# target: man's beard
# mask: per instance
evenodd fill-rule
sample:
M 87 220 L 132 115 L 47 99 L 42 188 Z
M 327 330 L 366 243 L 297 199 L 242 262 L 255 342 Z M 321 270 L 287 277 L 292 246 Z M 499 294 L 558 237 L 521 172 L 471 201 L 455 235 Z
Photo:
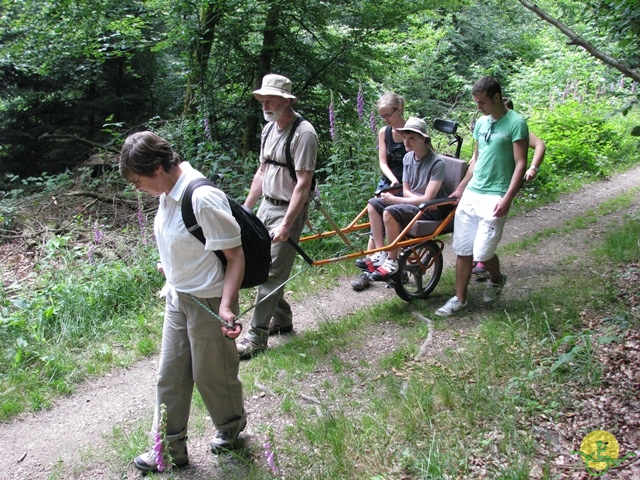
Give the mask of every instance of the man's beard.
M 276 122 L 281 118 L 285 110 L 284 107 L 277 110 L 271 111 L 268 112 L 264 111 L 263 112 L 264 119 L 268 122 Z

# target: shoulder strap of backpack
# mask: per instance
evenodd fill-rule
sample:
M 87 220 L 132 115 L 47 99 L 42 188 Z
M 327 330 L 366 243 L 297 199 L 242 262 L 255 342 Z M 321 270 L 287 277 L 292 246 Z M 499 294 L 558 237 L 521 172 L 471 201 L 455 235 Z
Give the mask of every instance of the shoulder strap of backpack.
M 295 170 L 295 166 L 292 154 L 291 153 L 291 143 L 297 129 L 304 119 L 298 115 L 292 125 L 285 144 L 285 154 L 286 164 L 283 164 L 274 160 L 267 159 L 264 163 L 272 164 L 278 166 L 286 166 L 289 171 L 290 175 L 295 183 L 297 180 L 297 176 Z M 263 150 L 266 139 L 271 132 L 275 123 L 273 121 L 268 127 L 261 140 L 261 150 Z
M 206 178 L 198 178 L 190 182 L 185 190 L 182 198 L 181 207 L 182 219 L 188 231 L 204 245 L 206 242 L 201 226 L 197 222 L 193 209 L 192 197 L 194 189 L 206 185 L 217 188 L 217 184 Z M 223 263 L 226 264 L 226 259 L 221 251 L 216 250 L 214 252 Z
M 290 173 L 294 181 L 297 181 L 297 176 L 295 171 L 295 167 L 293 159 L 291 152 L 291 143 L 294 135 L 298 127 L 304 119 L 300 116 L 298 116 L 294 121 L 290 131 L 288 135 L 285 148 L 285 152 L 287 164 Z

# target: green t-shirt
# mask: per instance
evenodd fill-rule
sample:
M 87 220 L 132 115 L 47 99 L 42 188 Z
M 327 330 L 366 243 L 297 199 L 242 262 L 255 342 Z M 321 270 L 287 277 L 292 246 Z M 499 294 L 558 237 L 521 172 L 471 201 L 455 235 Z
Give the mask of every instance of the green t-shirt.
M 507 192 L 515 169 L 515 160 L 513 152 L 513 143 L 520 140 L 529 138 L 528 128 L 525 120 L 518 114 L 512 110 L 508 110 L 498 121 L 493 121 L 490 116 L 484 116 L 477 121 L 474 131 L 473 136 L 478 143 L 478 156 L 472 178 L 467 187 L 472 191 L 480 194 L 503 195 Z

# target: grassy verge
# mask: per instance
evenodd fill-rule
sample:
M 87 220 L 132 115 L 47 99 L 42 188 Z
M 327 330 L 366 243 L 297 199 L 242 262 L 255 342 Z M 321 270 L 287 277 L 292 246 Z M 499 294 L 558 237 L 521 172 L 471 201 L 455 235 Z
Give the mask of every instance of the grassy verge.
M 574 407 L 572 396 L 597 391 L 603 369 L 597 353 L 602 344 L 620 341 L 619 333 L 639 327 L 640 318 L 630 312 L 611 285 L 616 280 L 614 270 L 606 270 L 604 282 L 596 282 L 584 271 L 571 272 L 556 281 L 565 287 L 540 289 L 527 296 L 501 304 L 503 308 L 488 310 L 470 321 L 471 325 L 459 331 L 456 318 L 434 321 L 432 355 L 416 361 L 416 355 L 429 332 L 427 324 L 415 318 L 410 312 L 425 305 L 407 305 L 396 298 L 336 321 L 322 322 L 317 329 L 295 337 L 282 346 L 267 351 L 256 360 L 242 363 L 241 375 L 255 415 L 261 409 L 276 413 L 250 426 L 258 437 L 232 460 L 217 460 L 228 478 L 265 479 L 275 477 L 264 461 L 263 440 L 270 439 L 280 476 L 299 479 L 341 478 L 379 480 L 405 479 L 498 478 L 502 479 L 559 478 L 552 474 L 555 457 L 551 444 L 539 435 L 548 422 L 558 422 Z M 603 271 L 614 262 L 640 260 L 640 217 L 628 217 L 593 253 Z M 112 462 L 120 466 L 149 445 L 139 423 L 128 431 L 114 431 L 112 443 L 117 452 Z M 613 332 L 585 330 L 583 319 L 601 316 L 627 319 Z M 193 417 L 194 436 L 201 435 L 209 424 L 206 412 L 197 399 Z M 189 478 L 187 474 L 176 471 L 166 478 Z M 371 339 L 388 338 L 386 342 L 375 341 L 377 348 L 371 349 Z

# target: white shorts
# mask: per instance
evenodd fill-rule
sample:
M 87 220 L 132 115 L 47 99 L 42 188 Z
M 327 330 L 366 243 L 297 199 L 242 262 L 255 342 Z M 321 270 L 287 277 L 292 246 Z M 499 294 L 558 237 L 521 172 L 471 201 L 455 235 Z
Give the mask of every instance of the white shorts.
M 502 197 L 498 195 L 483 195 L 465 189 L 457 208 L 455 216 L 452 249 L 458 256 L 472 256 L 475 261 L 486 261 L 492 259 L 503 234 L 504 226 L 507 216 L 496 218 L 493 213 L 496 204 Z

